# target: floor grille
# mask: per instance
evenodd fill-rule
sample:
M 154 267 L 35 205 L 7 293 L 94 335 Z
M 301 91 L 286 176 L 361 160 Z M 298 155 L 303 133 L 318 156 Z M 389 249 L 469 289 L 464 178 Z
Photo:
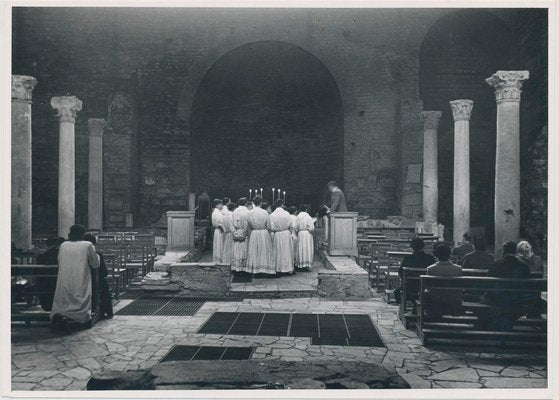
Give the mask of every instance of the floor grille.
M 193 299 L 176 297 L 174 298 L 140 298 L 134 301 L 116 313 L 117 315 L 140 316 L 193 316 L 204 304 L 207 299 Z
M 379 334 L 368 315 L 362 314 L 327 314 L 271 313 L 250 313 L 216 312 L 200 329 L 197 333 L 210 334 L 259 336 L 275 336 L 310 337 L 312 345 L 330 345 L 376 347 L 385 347 Z
M 206 360 L 246 360 L 250 358 L 255 348 L 253 347 L 229 347 L 207 346 L 199 346 L 177 345 L 170 350 L 160 362 L 175 361 Z

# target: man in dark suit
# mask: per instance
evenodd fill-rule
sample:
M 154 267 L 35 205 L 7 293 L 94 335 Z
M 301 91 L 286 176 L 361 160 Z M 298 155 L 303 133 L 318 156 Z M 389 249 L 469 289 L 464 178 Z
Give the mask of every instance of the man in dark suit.
M 488 291 L 482 298 L 481 302 L 490 305 L 496 306 L 498 308 L 478 311 L 478 317 L 481 327 L 487 329 L 508 330 L 512 329 L 515 321 L 523 315 L 520 305 L 526 302 L 526 295 L 522 293 L 516 294 L 516 293 L 496 291 Z M 492 277 L 512 279 L 527 279 L 531 278 L 531 274 L 529 266 L 519 261 L 516 256 L 517 248 L 515 242 L 508 241 L 503 244 L 503 258 L 494 262 L 489 269 L 488 276 Z
M 335 181 L 330 181 L 328 184 L 328 188 L 331 193 L 331 203 L 329 208 L 329 212 L 347 212 L 348 210 L 346 205 L 345 196 L 341 189 L 339 189 Z

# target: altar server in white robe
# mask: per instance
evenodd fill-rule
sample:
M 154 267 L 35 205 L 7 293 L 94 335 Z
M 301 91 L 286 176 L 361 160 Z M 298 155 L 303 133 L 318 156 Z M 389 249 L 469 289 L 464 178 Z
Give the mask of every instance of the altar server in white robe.
M 297 207 L 293 206 L 288 208 L 292 222 L 290 229 L 292 238 L 293 255 L 294 261 L 294 267 L 297 268 L 298 266 L 298 230 Z
M 223 207 L 221 211 L 224 216 L 229 212 L 228 205 L 231 202 L 229 197 L 224 197 L 223 200 Z
M 248 223 L 250 231 L 250 239 L 248 245 L 247 269 L 253 274 L 260 273 L 274 275 L 276 274 L 275 268 L 272 262 L 272 240 L 269 232 L 270 226 L 270 216 L 266 210 L 261 208 L 262 200 L 261 196 L 256 196 L 253 201 L 255 207 L 248 212 Z
M 237 204 L 235 203 L 228 202 L 227 206 L 225 207 L 226 211 L 224 215 L 224 238 L 222 254 L 222 263 L 229 265 L 231 265 L 233 256 L 233 244 L 234 246 L 233 233 L 235 229 L 233 222 L 233 211 L 237 208 Z
M 214 229 L 213 236 L 213 261 L 217 263 L 222 263 L 222 258 L 223 246 L 225 229 L 224 228 L 224 216 L 222 211 L 223 207 L 223 201 L 220 199 L 214 199 L 214 209 L 212 213 L 212 225 Z
M 312 265 L 314 258 L 314 242 L 313 238 L 314 226 L 316 220 L 308 214 L 308 205 L 303 205 L 299 207 L 299 212 L 297 216 L 298 236 L 298 268 L 303 269 L 312 269 Z
M 248 244 L 249 231 L 247 215 L 248 217 L 248 210 L 246 207 L 247 199 L 242 197 L 239 201 L 239 205 L 233 213 L 233 225 L 234 229 L 233 234 L 233 238 L 234 242 L 233 247 L 233 254 L 231 266 L 231 270 L 239 272 L 250 272 L 247 268 Z
M 273 262 L 276 272 L 281 273 L 294 273 L 292 239 L 290 230 L 292 222 L 291 216 L 287 211 L 282 208 L 283 204 L 283 200 L 280 199 L 275 202 L 276 207 L 273 213 L 270 215 L 271 229 L 274 234 L 273 237 L 273 253 L 272 251 Z
M 92 304 L 92 269 L 99 270 L 100 260 L 92 243 L 84 240 L 86 229 L 81 225 L 74 225 L 70 227 L 69 240 L 61 244 L 58 256 L 58 277 L 50 316 L 54 323 L 64 317 L 80 324 L 85 324 L 91 320 Z

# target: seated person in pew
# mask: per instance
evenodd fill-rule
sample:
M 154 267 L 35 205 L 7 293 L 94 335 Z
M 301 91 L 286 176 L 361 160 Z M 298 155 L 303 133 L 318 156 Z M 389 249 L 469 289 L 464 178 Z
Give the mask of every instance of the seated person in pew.
M 400 280 L 400 289 L 395 291 L 395 296 L 397 303 L 400 303 L 401 297 L 401 291 L 403 287 L 402 276 L 403 278 L 403 268 L 418 268 L 425 269 L 436 262 L 436 259 L 430 254 L 426 254 L 424 250 L 425 246 L 425 242 L 421 238 L 415 237 L 410 241 L 410 246 L 413 251 L 413 254 L 404 256 L 401 263 L 398 273 Z M 418 297 L 418 293 L 420 289 L 418 282 L 406 282 L 407 290 L 406 296 L 408 300 L 412 302 L 414 309 L 413 308 L 415 314 L 415 301 Z
M 91 269 L 99 269 L 99 258 L 92 243 L 84 241 L 85 229 L 82 225 L 72 225 L 68 236 L 69 240 L 63 243 L 59 248 L 58 263 L 59 267 L 56 288 L 51 312 L 52 328 L 56 330 L 67 331 L 72 323 L 81 327 L 91 327 L 92 297 L 92 274 Z
M 57 277 L 41 277 L 37 279 L 36 287 L 39 292 L 41 292 L 38 297 L 41 306 L 44 311 L 51 311 L 56 287 Z M 65 240 L 61 237 L 51 237 L 46 240 L 47 250 L 42 253 L 38 254 L 36 261 L 38 265 L 58 265 L 58 255 L 60 246 Z
M 468 254 L 474 251 L 474 247 L 472 243 L 472 238 L 469 232 L 463 233 L 463 240 L 460 245 L 453 248 L 451 254 L 453 259 L 461 260 Z
M 480 328 L 489 330 L 504 331 L 512 330 L 515 321 L 522 317 L 526 313 L 526 309 L 521 306 L 539 306 L 541 304 L 536 295 L 532 294 L 494 291 L 488 291 L 481 297 L 481 302 L 495 307 L 477 310 L 477 314 Z M 488 271 L 488 276 L 493 277 L 511 279 L 531 279 L 531 274 L 529 266 L 520 261 L 517 257 L 517 244 L 511 241 L 508 241 L 503 244 L 503 258 L 494 262 Z
M 486 242 L 484 237 L 480 235 L 474 237 L 473 242 L 474 247 L 474 251 L 471 252 L 465 255 L 462 262 L 462 268 L 467 269 L 481 269 L 486 270 L 490 268 L 494 261 L 494 256 L 486 251 Z
M 543 263 L 542 258 L 534 254 L 533 249 L 531 245 L 528 241 L 520 241 L 517 246 L 517 257 L 520 261 L 529 266 L 530 270 L 532 274 L 536 273 L 543 274 Z
M 113 314 L 112 297 L 107 280 L 108 272 L 106 266 L 104 257 L 102 253 L 96 251 L 99 258 L 100 263 L 98 277 L 98 282 L 99 286 L 98 290 L 99 296 L 99 312 L 101 317 L 106 318 L 112 318 Z M 96 237 L 90 234 L 86 234 L 84 240 L 91 242 L 95 247 L 96 241 Z
M 424 306 L 425 314 L 430 317 L 439 318 L 446 314 L 453 315 L 462 314 L 462 291 L 459 289 L 432 289 L 423 293 L 423 300 L 427 307 Z M 462 276 L 462 268 L 450 261 L 451 251 L 450 246 L 443 244 L 437 244 L 434 249 L 434 256 L 439 260 L 427 268 L 427 275 L 433 276 L 450 277 L 457 277 Z

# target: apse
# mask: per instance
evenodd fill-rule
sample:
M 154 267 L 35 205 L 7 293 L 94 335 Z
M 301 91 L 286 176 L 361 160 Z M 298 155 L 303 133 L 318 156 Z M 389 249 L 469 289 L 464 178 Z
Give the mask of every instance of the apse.
M 342 100 L 335 80 L 320 60 L 299 47 L 287 43 L 271 41 L 251 43 L 235 49 L 224 55 L 209 69 L 196 92 L 191 113 L 191 186 L 198 194 L 205 190 L 212 197 L 230 196 L 234 199 L 249 195 L 249 189 L 264 189 L 264 200 L 272 200 L 272 188 L 286 190 L 288 204 L 309 203 L 315 207 L 323 200 L 326 183 L 333 179 L 341 181 L 343 177 L 343 117 Z

